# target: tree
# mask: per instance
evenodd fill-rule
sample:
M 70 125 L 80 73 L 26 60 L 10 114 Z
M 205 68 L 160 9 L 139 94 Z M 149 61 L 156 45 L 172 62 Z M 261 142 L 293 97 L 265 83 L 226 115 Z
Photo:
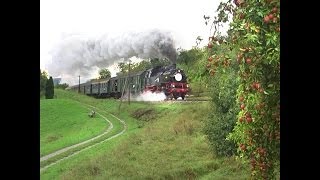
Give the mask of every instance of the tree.
M 130 72 L 133 73 L 143 71 L 148 69 L 152 67 L 151 62 L 147 60 L 143 60 L 143 61 L 136 63 L 130 63 Z M 120 70 L 121 71 L 116 74 L 118 75 L 125 74 L 127 73 L 129 68 L 129 64 L 128 63 L 120 62 L 119 64 L 118 62 L 118 67 Z
M 213 22 L 216 31 L 221 24 L 228 22 L 230 16 L 233 18 L 230 24 L 229 37 L 226 42 L 220 41 L 219 36 L 215 35 L 215 30 L 213 36 L 209 37 L 208 50 L 208 54 L 216 61 L 211 61 L 211 65 L 210 71 L 212 76 L 229 68 L 231 62 L 237 62 L 239 69 L 237 72 L 239 84 L 237 88 L 236 101 L 236 106 L 238 110 L 236 122 L 233 132 L 228 135 L 228 139 L 233 141 L 237 144 L 239 156 L 244 162 L 250 162 L 251 166 L 252 179 L 274 179 L 279 175 L 280 153 L 280 11 L 280 0 L 263 0 L 259 1 L 247 0 L 230 0 L 226 3 L 220 3 L 218 10 L 218 15 Z M 213 48 L 223 43 L 228 44 L 230 49 L 235 49 L 237 54 L 236 58 L 225 57 L 225 53 L 215 52 Z
M 118 63 L 118 68 L 120 69 L 120 73 L 124 73 L 128 71 L 128 64 L 124 63 L 125 62 L 122 62 Z
M 106 67 L 105 69 L 101 69 L 99 72 L 99 79 L 106 79 L 111 77 L 111 73 Z
M 52 77 L 50 75 L 50 77 L 47 81 L 45 91 L 45 95 L 46 99 L 53 99 L 54 95 L 54 86 Z
M 193 47 L 192 49 L 188 50 L 181 50 L 178 55 L 177 58 L 177 67 L 178 67 L 184 70 L 188 77 L 188 81 L 193 88 L 193 92 L 198 92 L 198 96 L 204 89 L 207 89 L 203 87 L 203 85 L 207 86 L 208 82 L 209 72 L 206 67 L 207 62 L 207 58 L 206 49 L 202 48 Z
M 150 62 L 152 66 L 152 67 L 161 66 L 166 66 L 171 64 L 170 60 L 166 59 L 153 58 L 149 60 L 151 61 Z
M 177 63 L 179 63 L 185 65 L 187 67 L 195 63 L 205 55 L 204 51 L 202 49 L 193 47 L 195 48 L 189 49 L 191 50 L 186 50 L 182 49 L 180 50 L 178 55 L 177 58 Z
M 143 71 L 151 68 L 152 67 L 151 62 L 144 60 L 140 62 L 133 65 L 132 71 L 135 72 Z
M 46 84 L 47 80 L 48 80 L 47 75 L 45 71 L 41 72 L 41 68 L 40 71 L 40 97 L 44 95 L 45 93 Z

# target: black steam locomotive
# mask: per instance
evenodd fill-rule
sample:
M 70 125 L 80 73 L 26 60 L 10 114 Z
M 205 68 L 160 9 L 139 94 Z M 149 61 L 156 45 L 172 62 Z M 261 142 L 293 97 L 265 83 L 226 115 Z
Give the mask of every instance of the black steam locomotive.
M 102 79 L 98 81 L 85 83 L 78 85 L 73 86 L 69 88 L 70 90 L 79 91 L 84 94 L 95 97 L 100 98 L 112 97 L 116 98 L 120 98 L 124 94 L 129 92 L 134 95 L 149 91 L 153 93 L 158 93 L 163 92 L 168 99 L 176 99 L 180 97 L 184 100 L 186 95 L 189 91 L 189 86 L 187 82 L 187 77 L 182 69 L 177 69 L 175 64 L 168 66 L 158 66 L 147 70 L 129 74 L 121 75 L 107 79 Z

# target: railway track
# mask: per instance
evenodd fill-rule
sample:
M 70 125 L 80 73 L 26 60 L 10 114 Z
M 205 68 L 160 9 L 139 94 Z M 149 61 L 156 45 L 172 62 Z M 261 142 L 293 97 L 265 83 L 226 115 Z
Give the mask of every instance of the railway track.
M 165 101 L 159 101 L 154 103 L 201 103 L 211 101 L 209 100 L 167 100 Z
M 189 99 L 181 100 L 183 99 L 179 99 L 175 100 L 167 100 L 151 101 L 146 101 L 144 102 L 157 103 L 192 103 L 197 102 L 195 103 L 202 102 L 207 102 L 212 100 L 210 99 Z M 140 102 L 142 101 L 131 100 L 131 102 Z M 123 99 L 125 100 L 121 100 L 123 101 L 127 101 L 127 99 Z

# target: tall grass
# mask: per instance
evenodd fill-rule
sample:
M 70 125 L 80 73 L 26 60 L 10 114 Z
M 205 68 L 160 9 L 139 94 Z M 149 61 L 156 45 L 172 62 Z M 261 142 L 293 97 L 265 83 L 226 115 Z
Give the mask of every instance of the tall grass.
M 126 121 L 128 125 L 128 131 L 122 136 L 83 152 L 78 155 L 49 168 L 46 172 L 41 173 L 41 179 L 150 179 L 248 179 L 249 175 L 248 166 L 239 163 L 232 157 L 226 158 L 216 157 L 210 149 L 206 138 L 202 131 L 205 119 L 210 110 L 207 103 L 154 103 L 132 102 L 130 106 L 124 102 L 121 107 L 121 113 L 118 113 L 119 101 L 113 100 L 102 100 L 83 97 L 78 100 L 93 103 L 98 107 L 115 114 Z M 65 94 L 65 97 L 78 98 L 77 95 Z M 144 114 L 141 109 L 147 109 L 150 114 Z M 145 119 L 152 116 L 151 120 Z M 138 125 L 143 121 L 143 126 Z

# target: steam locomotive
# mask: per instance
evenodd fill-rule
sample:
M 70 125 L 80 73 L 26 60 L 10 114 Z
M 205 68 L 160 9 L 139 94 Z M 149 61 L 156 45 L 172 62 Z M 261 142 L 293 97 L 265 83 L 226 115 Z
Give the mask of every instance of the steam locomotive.
M 187 77 L 182 69 L 177 69 L 175 64 L 167 66 L 157 66 L 153 68 L 147 70 L 134 73 L 127 74 L 123 74 L 118 76 L 107 79 L 102 79 L 96 82 L 89 82 L 69 87 L 69 89 L 75 91 L 79 91 L 84 94 L 98 98 L 105 98 L 109 97 L 120 98 L 123 94 L 127 94 L 129 92 L 133 95 L 138 95 L 141 93 L 147 92 L 158 93 L 162 92 L 166 95 L 167 99 L 176 99 L 180 97 L 184 100 L 186 95 L 189 91 L 189 86 L 187 82 Z

